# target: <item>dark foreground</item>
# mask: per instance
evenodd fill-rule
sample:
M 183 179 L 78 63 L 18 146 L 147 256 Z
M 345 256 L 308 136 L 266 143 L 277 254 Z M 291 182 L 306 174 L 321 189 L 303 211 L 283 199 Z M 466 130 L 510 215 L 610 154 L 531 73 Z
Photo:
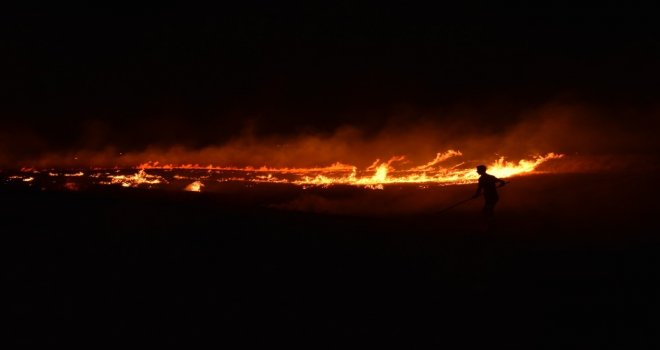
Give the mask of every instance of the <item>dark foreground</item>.
M 517 345 L 534 348 L 596 347 L 649 348 L 659 345 L 660 310 L 659 295 L 660 242 L 654 232 L 655 197 L 645 203 L 632 196 L 605 204 L 592 179 L 573 180 L 584 193 L 566 189 L 566 198 L 551 190 L 555 201 L 541 208 L 529 202 L 518 209 L 503 203 L 493 223 L 480 223 L 477 204 L 439 216 L 428 212 L 379 215 L 356 215 L 301 212 L 264 207 L 257 199 L 241 200 L 239 195 L 200 194 L 114 189 L 79 192 L 55 192 L 13 189 L 0 191 L 4 303 L 10 323 L 6 328 L 11 343 L 69 343 L 135 345 L 215 343 L 221 345 L 291 345 L 318 346 L 446 344 L 460 347 Z

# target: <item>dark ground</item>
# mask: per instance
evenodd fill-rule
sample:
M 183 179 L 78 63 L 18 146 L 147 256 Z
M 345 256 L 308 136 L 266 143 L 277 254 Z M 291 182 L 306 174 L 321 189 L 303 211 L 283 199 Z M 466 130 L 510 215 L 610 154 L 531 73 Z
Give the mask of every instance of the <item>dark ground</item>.
M 375 345 L 454 344 L 460 347 L 521 345 L 526 348 L 651 348 L 660 345 L 659 291 L 660 241 L 656 235 L 657 191 L 649 193 L 644 175 L 551 175 L 513 182 L 503 195 L 497 216 L 489 227 L 480 222 L 477 201 L 440 216 L 425 212 L 350 215 L 290 211 L 262 206 L 273 197 L 253 195 L 168 192 L 110 188 L 77 192 L 42 191 L 4 188 L 0 190 L 4 302 L 9 343 L 149 344 L 202 343 L 253 345 Z M 415 193 L 393 194 L 386 191 L 354 191 L 374 204 L 414 198 Z M 332 189 L 324 195 L 332 200 Z

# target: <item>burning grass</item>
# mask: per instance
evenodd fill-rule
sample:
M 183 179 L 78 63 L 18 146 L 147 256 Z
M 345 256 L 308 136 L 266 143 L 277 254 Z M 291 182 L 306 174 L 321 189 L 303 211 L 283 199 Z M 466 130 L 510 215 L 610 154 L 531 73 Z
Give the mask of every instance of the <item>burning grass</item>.
M 150 161 L 131 168 L 115 169 L 47 169 L 23 168 L 19 173 L 5 177 L 5 183 L 20 182 L 33 182 L 37 175 L 42 181 L 35 181 L 47 188 L 64 181 L 66 190 L 79 182 L 78 188 L 85 185 L 115 185 L 123 187 L 162 188 L 175 187 L 187 191 L 200 192 L 211 183 L 237 182 L 246 184 L 255 183 L 273 183 L 295 185 L 303 188 L 341 185 L 356 186 L 371 189 L 383 189 L 383 186 L 398 184 L 414 184 L 422 186 L 435 185 L 451 185 L 473 183 L 478 177 L 471 162 L 461 160 L 463 155 L 460 151 L 451 150 L 437 153 L 434 159 L 420 165 L 412 164 L 405 156 L 395 156 L 386 161 L 376 160 L 369 166 L 364 169 L 338 162 L 325 167 L 278 167 L 260 166 L 236 167 L 212 165 L 202 166 L 195 164 L 161 164 L 157 161 Z M 500 156 L 487 165 L 490 173 L 498 177 L 505 178 L 540 173 L 537 169 L 542 163 L 563 158 L 561 154 L 550 153 L 512 162 Z

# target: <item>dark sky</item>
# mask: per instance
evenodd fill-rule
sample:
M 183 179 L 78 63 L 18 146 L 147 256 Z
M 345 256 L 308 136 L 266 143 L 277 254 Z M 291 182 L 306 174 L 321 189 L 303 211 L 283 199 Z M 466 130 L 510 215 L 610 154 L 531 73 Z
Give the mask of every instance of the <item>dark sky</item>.
M 523 5 L 508 7 L 465 5 L 422 6 L 407 2 L 386 5 L 381 2 L 359 5 L 349 1 L 311 5 L 304 2 L 238 2 L 213 8 L 183 7 L 157 7 L 146 9 L 87 8 L 7 10 L 0 15 L 0 108 L 4 135 L 29 134 L 24 140 L 27 148 L 103 147 L 111 144 L 131 149 L 153 144 L 181 144 L 198 147 L 220 142 L 252 124 L 258 133 L 326 132 L 346 123 L 364 128 L 378 128 L 393 116 L 414 122 L 415 118 L 441 118 L 458 105 L 474 109 L 475 121 L 483 120 L 485 127 L 515 122 L 520 111 L 559 98 L 615 110 L 653 106 L 660 90 L 660 33 L 656 10 L 645 8 L 632 8 L 604 2 L 597 7 Z M 607 118 L 619 118 L 615 112 Z

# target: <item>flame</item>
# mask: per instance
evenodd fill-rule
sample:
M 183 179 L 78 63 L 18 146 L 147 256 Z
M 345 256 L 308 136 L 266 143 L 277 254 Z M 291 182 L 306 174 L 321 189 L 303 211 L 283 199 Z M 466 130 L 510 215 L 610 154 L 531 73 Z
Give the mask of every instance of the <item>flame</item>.
M 159 176 L 147 174 L 144 170 L 140 170 L 139 172 L 135 174 L 130 176 L 124 175 L 109 175 L 108 178 L 110 178 L 110 182 L 100 182 L 103 184 L 121 184 L 122 187 L 136 187 L 142 184 L 152 185 L 157 184 L 164 182 L 163 178 Z
M 85 175 L 84 172 L 80 171 L 81 172 L 73 173 L 67 173 L 63 175 L 66 177 L 80 177 Z
M 449 150 L 442 153 L 437 153 L 435 158 L 425 164 L 402 169 L 395 168 L 396 164 L 408 162 L 405 156 L 393 156 L 386 162 L 377 159 L 363 171 L 358 171 L 358 167 L 338 162 L 325 167 L 300 168 L 242 167 L 230 167 L 210 165 L 202 166 L 195 164 L 176 165 L 172 164 L 162 165 L 157 161 L 153 161 L 141 164 L 137 167 L 143 172 L 146 169 L 173 170 L 197 170 L 239 172 L 249 175 L 255 173 L 260 175 L 237 177 L 227 177 L 217 181 L 242 181 L 280 183 L 289 183 L 306 186 L 354 185 L 370 188 L 381 188 L 385 184 L 410 183 L 461 184 L 475 182 L 479 176 L 475 171 L 473 167 L 465 168 L 465 161 L 450 167 L 444 167 L 440 164 L 451 158 L 462 156 L 461 151 Z M 500 157 L 488 165 L 488 173 L 503 178 L 534 173 L 539 165 L 549 160 L 563 158 L 561 154 L 549 153 L 544 156 L 540 155 L 527 159 L 522 159 L 517 162 L 507 161 L 504 157 Z M 285 175 L 296 175 L 300 177 L 291 179 L 284 178 Z M 175 175 L 175 178 L 193 178 Z
M 35 178 L 31 176 L 25 177 L 27 176 L 13 175 L 6 178 L 9 180 L 19 180 L 25 182 L 32 182 L 34 179 Z
M 233 171 L 256 172 L 275 172 L 289 174 L 300 174 L 310 172 L 340 172 L 352 169 L 354 166 L 343 164 L 338 162 L 326 167 L 300 168 L 290 168 L 286 167 L 280 168 L 274 168 L 266 166 L 256 167 L 249 166 L 245 167 L 217 166 L 209 164 L 205 166 L 197 164 L 183 164 L 179 165 L 169 164 L 162 165 L 157 161 L 148 161 L 137 166 L 136 168 L 146 170 L 150 169 L 171 170 L 199 170 L 222 171 Z
M 424 165 L 408 169 L 398 170 L 393 167 L 392 163 L 404 160 L 404 157 L 394 157 L 387 162 L 377 165 L 379 159 L 367 169 L 374 169 L 374 174 L 370 176 L 357 176 L 355 169 L 347 176 L 333 178 L 321 175 L 314 177 L 304 177 L 300 180 L 293 182 L 302 185 L 320 185 L 325 186 L 335 184 L 372 186 L 377 185 L 403 183 L 461 184 L 475 182 L 479 176 L 472 168 L 460 169 L 456 166 L 448 168 L 437 167 L 438 163 L 451 157 L 461 155 L 460 151 L 449 151 L 445 153 L 438 153 L 434 160 Z M 542 156 L 537 156 L 529 160 L 521 160 L 517 162 L 510 162 L 501 157 L 488 166 L 488 172 L 497 177 L 503 178 L 532 173 L 541 164 L 549 160 L 563 157 L 563 155 L 552 153 Z
M 187 186 L 185 187 L 185 191 L 197 192 L 201 192 L 201 188 L 205 186 L 204 185 L 201 181 L 194 181 Z
M 365 168 L 360 169 L 356 166 L 338 162 L 325 166 L 304 168 L 288 167 L 278 168 L 266 166 L 257 167 L 251 166 L 241 167 L 189 164 L 161 164 L 157 161 L 152 161 L 141 164 L 134 168 L 113 168 L 98 172 L 82 171 L 78 169 L 71 171 L 51 169 L 42 174 L 32 168 L 23 168 L 20 173 L 6 177 L 5 179 L 30 183 L 37 177 L 47 176 L 53 178 L 49 183 L 57 183 L 58 179 L 67 179 L 59 185 L 71 190 L 79 188 L 72 184 L 88 180 L 88 183 L 104 185 L 119 185 L 123 187 L 154 187 L 171 183 L 187 191 L 201 192 L 205 184 L 226 182 L 267 183 L 277 183 L 297 185 L 304 188 L 340 185 L 358 186 L 370 189 L 384 189 L 384 185 L 397 184 L 416 184 L 420 186 L 463 184 L 476 182 L 479 176 L 475 171 L 476 161 L 463 161 L 458 158 L 464 155 L 455 149 L 437 153 L 433 159 L 421 165 L 416 165 L 404 156 L 394 156 L 385 161 L 377 159 Z M 515 161 L 510 161 L 501 156 L 487 164 L 488 173 L 500 178 L 533 174 L 539 173 L 538 166 L 550 160 L 562 158 L 561 154 L 549 153 Z M 133 174 L 127 172 L 136 168 L 137 172 Z M 177 185 L 184 180 L 188 185 Z

